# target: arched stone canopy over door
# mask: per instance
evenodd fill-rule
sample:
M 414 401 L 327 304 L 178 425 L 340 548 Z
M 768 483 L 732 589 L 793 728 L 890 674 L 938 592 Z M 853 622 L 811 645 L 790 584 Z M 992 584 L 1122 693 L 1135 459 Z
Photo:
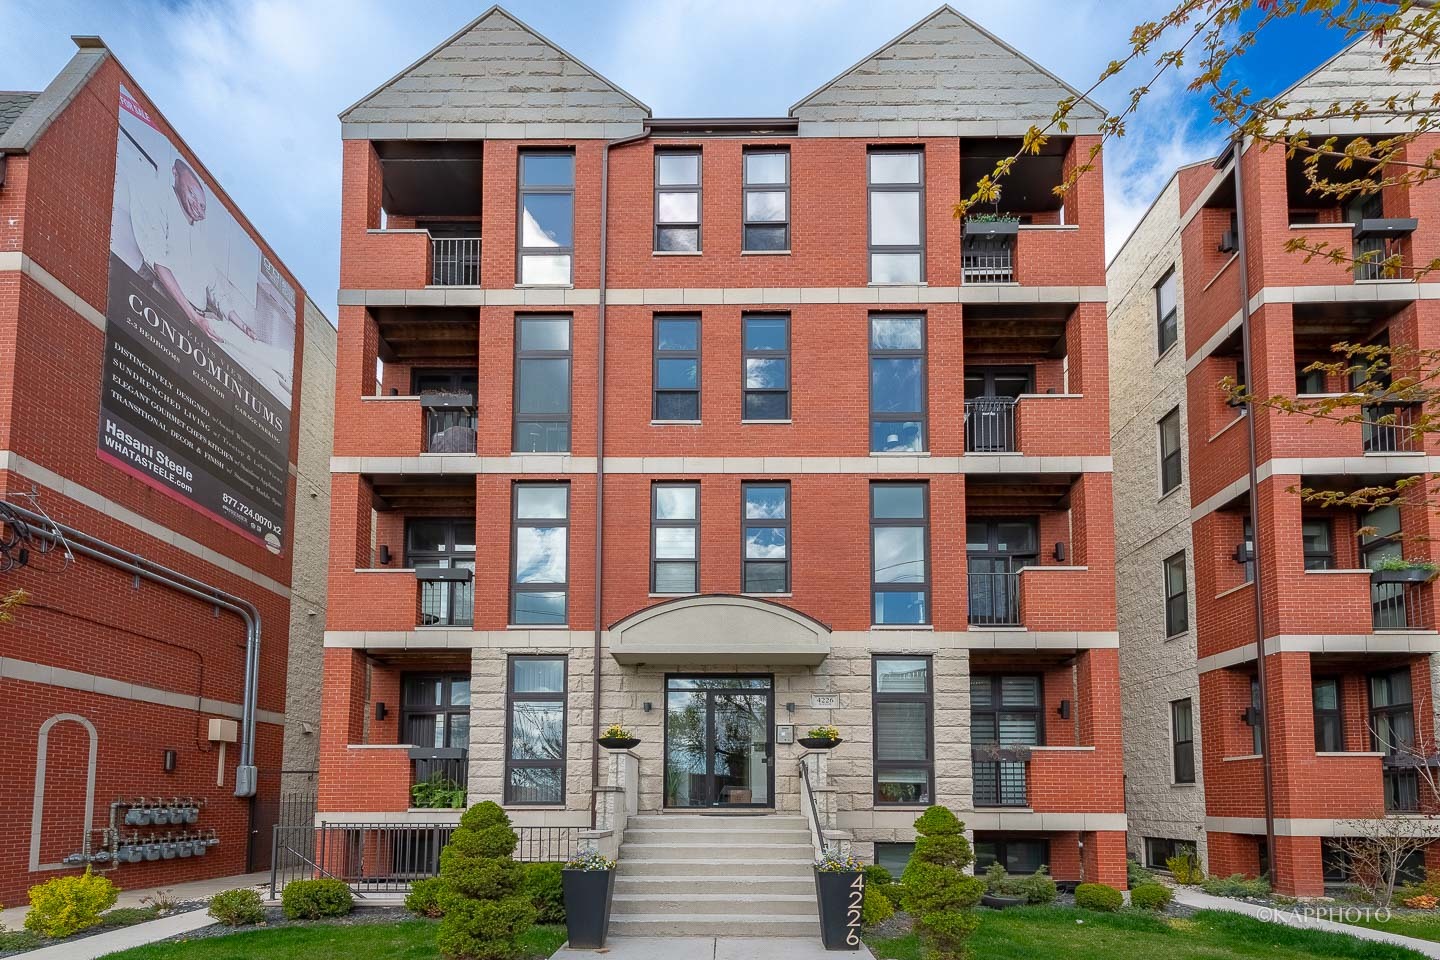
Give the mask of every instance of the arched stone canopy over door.
M 756 598 L 731 595 L 706 595 L 681 598 L 644 608 L 621 619 L 609 628 L 609 650 L 616 662 L 625 665 L 656 664 L 686 666 L 765 664 L 776 665 L 817 665 L 830 654 L 830 629 L 826 624 L 784 605 Z

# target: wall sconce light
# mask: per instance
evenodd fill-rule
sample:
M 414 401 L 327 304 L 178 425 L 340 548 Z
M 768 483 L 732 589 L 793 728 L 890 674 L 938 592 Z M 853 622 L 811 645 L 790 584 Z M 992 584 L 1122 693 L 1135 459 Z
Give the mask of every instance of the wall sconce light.
M 388 710 L 384 702 L 376 702 L 374 715 L 376 721 L 384 721 L 388 714 Z
M 1065 699 L 1059 702 L 1057 712 L 1060 718 L 1064 720 L 1069 720 L 1071 716 L 1071 700 Z
M 652 702 L 643 702 L 643 712 L 648 713 L 652 711 L 653 707 Z
M 1062 542 L 1056 542 L 1054 548 L 1053 555 L 1055 560 L 1061 563 L 1065 562 L 1067 554 L 1066 545 Z
M 795 704 L 792 702 L 787 702 L 785 705 L 786 713 L 793 714 L 795 710 Z
M 163 769 L 165 773 L 174 773 L 177 766 L 177 751 L 172 749 L 166 749 L 163 753 Z
M 391 554 L 388 545 L 380 544 L 378 552 L 379 563 L 383 566 L 388 565 L 391 561 Z
M 1232 556 L 1234 560 L 1237 564 L 1245 564 L 1253 560 L 1253 555 L 1248 541 L 1237 545 Z

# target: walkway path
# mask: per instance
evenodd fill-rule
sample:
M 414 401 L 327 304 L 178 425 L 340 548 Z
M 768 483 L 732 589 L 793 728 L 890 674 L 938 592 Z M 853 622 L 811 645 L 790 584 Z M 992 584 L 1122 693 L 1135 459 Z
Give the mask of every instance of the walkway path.
M 864 960 L 873 960 L 873 955 L 863 943 L 858 951 L 838 954 L 826 952 L 818 939 L 777 937 L 763 938 L 731 937 L 611 937 L 607 941 L 605 954 L 596 951 L 563 948 L 553 955 L 552 960 L 675 960 L 817 960 L 833 960 L 838 956 Z
M 1259 919 L 1305 929 L 1313 929 L 1343 934 L 1361 939 L 1393 944 L 1413 950 L 1426 956 L 1440 960 L 1440 942 L 1436 942 L 1319 918 L 1314 918 L 1282 908 L 1276 908 L 1234 899 L 1210 895 L 1190 887 L 1176 887 L 1175 902 L 1197 909 L 1220 910 L 1244 914 Z

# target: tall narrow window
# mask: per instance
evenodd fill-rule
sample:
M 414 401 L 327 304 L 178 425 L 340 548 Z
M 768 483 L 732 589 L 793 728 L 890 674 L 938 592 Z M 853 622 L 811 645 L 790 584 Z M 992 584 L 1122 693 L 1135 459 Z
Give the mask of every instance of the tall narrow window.
M 475 571 L 475 518 L 456 519 L 412 519 L 406 522 L 406 544 L 405 567 L 413 569 L 419 568 L 460 569 Z M 425 626 L 470 626 L 473 622 L 473 580 L 448 579 L 438 574 L 432 578 L 420 580 L 421 594 L 421 611 L 419 623 Z
M 873 697 L 874 785 L 876 804 L 924 805 L 932 803 L 934 764 L 932 660 L 928 657 L 885 657 L 872 658 Z
M 1172 637 L 1185 633 L 1188 629 L 1188 610 L 1186 580 L 1185 552 L 1182 551 L 1164 560 L 1165 616 L 1166 637 Z
M 574 248 L 574 216 L 575 158 L 572 151 L 522 151 L 519 156 L 520 167 L 518 276 L 520 285 L 569 285 L 572 281 L 572 264 Z
M 655 421 L 700 421 L 700 319 L 696 317 L 656 317 L 654 321 L 654 356 L 653 379 L 654 388 L 652 416 Z
M 565 700 L 567 665 L 565 657 L 511 656 L 508 663 L 505 803 L 510 804 L 559 804 L 564 802 L 564 778 L 566 739 L 566 707 Z
M 790 419 L 790 392 L 789 317 L 784 315 L 764 315 L 743 317 L 743 364 L 744 390 L 742 419 L 749 421 L 781 421 Z
M 1193 727 L 1193 707 L 1191 699 L 1188 698 L 1171 702 L 1172 771 L 1174 784 L 1189 784 L 1195 782 L 1194 742 Z
M 1253 582 L 1255 575 L 1255 550 L 1253 524 L 1249 516 L 1242 519 L 1242 542 L 1239 549 L 1239 555 L 1243 557 L 1242 564 L 1243 583 Z
M 924 275 L 924 231 L 923 150 L 876 149 L 868 152 L 870 282 L 876 284 L 913 284 L 922 282 Z
M 873 316 L 870 320 L 870 451 L 875 452 L 918 452 L 926 449 L 926 386 L 925 323 L 923 317 L 886 316 Z
M 977 747 L 1038 746 L 1043 742 L 1043 694 L 1041 676 L 1029 674 L 1013 675 L 971 674 L 971 719 L 972 741 Z M 976 806 L 1025 806 L 1029 797 L 1025 762 L 1014 759 L 976 759 L 973 764 L 973 798 Z
M 930 592 L 928 534 L 928 488 L 926 484 L 873 483 L 871 489 L 872 578 L 872 617 L 875 624 L 926 624 L 930 618 Z
M 790 487 L 788 483 L 757 483 L 742 484 L 743 513 L 742 520 L 742 569 L 743 592 L 763 594 L 787 593 L 790 589 Z
M 657 150 L 655 154 L 655 229 L 654 250 L 661 252 L 699 252 L 701 248 L 701 153 L 697 150 Z
M 1322 517 L 1302 518 L 1302 534 L 1304 558 L 1304 570 L 1328 570 L 1334 567 L 1334 547 L 1332 535 L 1332 521 L 1328 518 Z
M 691 594 L 698 590 L 699 484 L 682 484 L 653 484 L 652 489 L 652 592 L 662 594 Z
M 1315 678 L 1312 683 L 1312 690 L 1315 736 L 1315 748 L 1317 752 L 1343 752 L 1344 747 L 1339 678 Z
M 1372 750 L 1382 752 L 1391 757 L 1407 757 L 1416 751 L 1416 729 L 1411 670 L 1408 666 L 1369 675 L 1369 715 Z M 1387 768 L 1382 775 L 1382 786 L 1387 811 L 1406 812 L 1419 810 L 1418 776 L 1415 768 Z
M 1180 413 L 1178 406 L 1164 416 L 1159 423 L 1160 473 L 1162 495 L 1170 492 L 1178 487 L 1182 478 L 1182 467 Z
M 1162 355 L 1175 343 L 1178 337 L 1177 284 L 1177 275 L 1173 268 L 1166 274 L 1155 288 L 1157 335 L 1157 352 Z
M 784 149 L 756 149 L 745 151 L 743 163 L 743 250 L 749 252 L 782 252 L 790 249 L 790 153 Z
M 471 699 L 470 673 L 405 674 L 402 679 L 401 736 L 404 742 L 420 747 L 448 748 L 469 750 L 469 710 Z M 463 770 L 462 775 L 451 779 L 464 784 Z
M 516 345 L 514 418 L 514 451 L 519 452 L 569 452 L 571 439 L 571 322 L 569 317 L 518 316 L 516 322 Z
M 569 484 L 527 484 L 516 484 L 513 490 L 513 569 L 511 591 L 511 624 L 564 625 L 567 621 Z
M 1251 725 L 1252 751 L 1254 755 L 1263 755 L 1264 741 L 1263 717 L 1261 709 L 1261 698 L 1258 678 L 1252 678 L 1250 682 L 1251 704 L 1251 712 L 1255 722 Z

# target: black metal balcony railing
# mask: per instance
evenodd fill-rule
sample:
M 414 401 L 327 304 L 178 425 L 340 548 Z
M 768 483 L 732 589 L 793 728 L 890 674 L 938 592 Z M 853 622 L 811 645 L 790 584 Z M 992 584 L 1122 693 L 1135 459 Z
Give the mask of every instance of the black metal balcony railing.
M 1374 629 L 1399 629 L 1428 628 L 1423 592 L 1426 584 L 1420 583 L 1372 582 L 1371 589 L 1372 613 L 1372 624 Z
M 1414 429 L 1416 418 L 1414 406 L 1405 404 L 1384 404 L 1365 408 L 1363 412 L 1362 433 L 1363 448 L 1366 453 L 1412 453 L 1421 451 L 1420 441 Z
M 427 406 L 424 410 L 425 434 L 425 453 L 473 454 L 477 451 L 476 441 L 478 426 L 477 410 L 472 406 Z
M 992 626 L 1020 626 L 1020 590 L 1019 573 L 1013 572 L 977 573 L 972 571 L 968 576 L 968 621 L 971 625 Z
M 1013 452 L 1017 449 L 1016 420 L 1017 403 L 1015 399 L 987 397 L 965 400 L 965 425 L 966 451 L 971 452 Z
M 432 238 L 432 269 L 431 284 L 439 286 L 477 286 L 480 282 L 480 237 L 475 237 L 461 238 Z
M 962 242 L 962 282 L 968 284 L 1003 283 L 1014 282 L 1014 265 L 1015 235 L 986 235 L 966 237 Z
M 1420 811 L 1419 786 L 1418 776 L 1415 770 L 1387 768 L 1382 775 L 1386 813 L 1415 813 Z
M 462 748 L 414 747 L 408 752 L 411 762 L 412 784 L 444 781 L 463 789 L 468 784 L 468 751 Z
M 972 750 L 973 778 L 973 802 L 976 807 L 1023 807 L 1028 805 L 1028 764 L 1031 754 L 1031 745 L 984 742 L 975 744 Z
M 471 626 L 473 622 L 473 581 L 450 579 L 452 575 L 461 571 L 448 568 L 428 568 L 416 572 L 420 586 L 420 626 Z

